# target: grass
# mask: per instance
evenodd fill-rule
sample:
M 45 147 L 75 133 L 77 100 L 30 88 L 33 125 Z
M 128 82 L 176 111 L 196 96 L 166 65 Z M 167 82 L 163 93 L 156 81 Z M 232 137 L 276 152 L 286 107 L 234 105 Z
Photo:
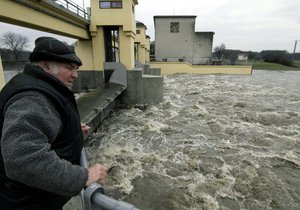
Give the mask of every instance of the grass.
M 295 67 L 286 66 L 284 65 L 274 63 L 270 63 L 262 61 L 261 60 L 257 61 L 253 61 L 253 69 L 256 70 L 300 70 L 300 61 L 295 61 L 294 63 Z

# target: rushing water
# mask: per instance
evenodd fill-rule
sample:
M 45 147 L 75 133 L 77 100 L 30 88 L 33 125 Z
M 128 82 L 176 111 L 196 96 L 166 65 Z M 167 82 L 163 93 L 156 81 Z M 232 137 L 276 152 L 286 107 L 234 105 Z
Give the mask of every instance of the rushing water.
M 178 74 L 164 77 L 164 101 L 159 104 L 150 106 L 145 109 L 137 108 L 120 109 L 104 122 L 102 129 L 90 139 L 90 147 L 88 151 L 88 155 L 92 162 L 101 162 L 113 167 L 109 174 L 106 187 L 108 194 L 131 203 L 143 210 L 173 210 L 258 209 L 272 209 L 293 210 L 300 209 L 300 72 L 254 71 L 252 76 L 228 75 L 200 75 Z

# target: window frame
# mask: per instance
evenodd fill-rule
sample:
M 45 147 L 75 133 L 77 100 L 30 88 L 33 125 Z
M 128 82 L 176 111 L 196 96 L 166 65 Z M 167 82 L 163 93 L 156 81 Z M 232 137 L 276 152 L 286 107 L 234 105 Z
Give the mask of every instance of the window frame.
M 102 9 L 122 9 L 123 7 L 123 2 L 119 0 L 120 1 L 116 0 L 114 1 L 99 1 L 99 8 Z M 102 4 L 105 4 L 105 6 L 102 6 Z
M 180 27 L 180 23 L 178 22 L 170 22 L 170 33 L 179 33 L 180 29 L 179 31 Z

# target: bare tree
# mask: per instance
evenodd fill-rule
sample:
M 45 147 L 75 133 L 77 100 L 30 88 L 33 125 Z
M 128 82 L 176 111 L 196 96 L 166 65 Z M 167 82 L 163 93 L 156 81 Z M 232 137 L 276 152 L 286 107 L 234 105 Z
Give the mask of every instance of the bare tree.
M 15 33 L 10 31 L 6 32 L 5 32 L 0 39 L 0 42 L 9 49 L 12 50 L 12 51 L 15 56 L 15 60 L 18 60 L 20 54 L 25 50 L 28 45 L 29 41 L 29 38 L 20 34 Z
M 226 47 L 224 43 L 221 44 L 221 45 L 214 48 L 214 51 L 218 59 L 219 60 L 224 59 L 222 58 L 226 55 L 225 54 Z

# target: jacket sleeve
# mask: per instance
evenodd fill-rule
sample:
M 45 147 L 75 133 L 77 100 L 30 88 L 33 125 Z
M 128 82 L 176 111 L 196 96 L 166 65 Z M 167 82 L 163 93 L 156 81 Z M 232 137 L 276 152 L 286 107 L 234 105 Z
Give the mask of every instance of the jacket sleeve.
M 62 124 L 59 114 L 55 109 L 53 103 L 40 92 L 34 91 L 17 94 L 7 103 L 6 108 L 1 143 L 1 147 L 6 174 L 11 179 L 23 183 L 29 186 L 37 188 L 64 196 L 76 196 L 84 186 L 88 178 L 88 171 L 80 166 L 74 165 L 67 161 L 59 158 L 54 151 L 50 149 L 51 145 L 48 142 L 53 142 L 58 134 Z

